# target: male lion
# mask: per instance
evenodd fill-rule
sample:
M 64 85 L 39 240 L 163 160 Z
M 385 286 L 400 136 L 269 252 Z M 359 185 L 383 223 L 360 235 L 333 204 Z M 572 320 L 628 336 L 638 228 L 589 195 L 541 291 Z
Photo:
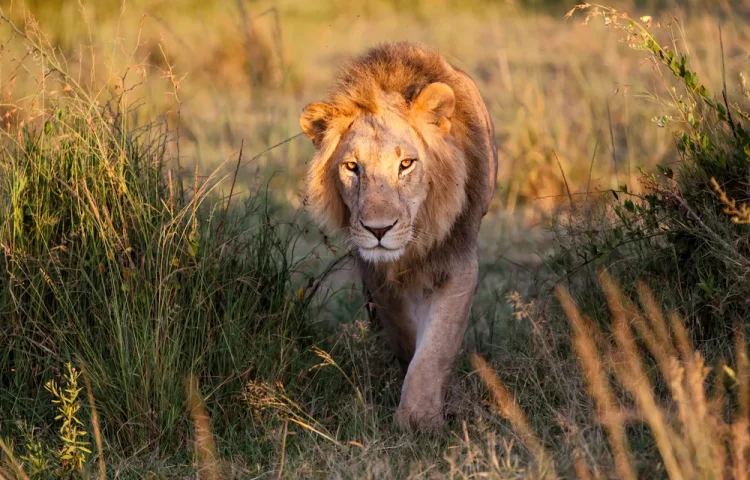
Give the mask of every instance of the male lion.
M 317 148 L 306 177 L 309 212 L 320 225 L 344 233 L 357 261 L 366 292 L 370 295 L 397 358 L 406 371 L 397 418 L 400 424 L 426 429 L 442 425 L 445 388 L 464 336 L 478 275 L 477 239 L 480 223 L 493 196 L 497 173 L 497 155 L 493 124 L 475 83 L 462 71 L 452 67 L 437 52 L 409 43 L 380 44 L 344 67 L 326 102 L 307 104 L 300 118 L 302 129 Z

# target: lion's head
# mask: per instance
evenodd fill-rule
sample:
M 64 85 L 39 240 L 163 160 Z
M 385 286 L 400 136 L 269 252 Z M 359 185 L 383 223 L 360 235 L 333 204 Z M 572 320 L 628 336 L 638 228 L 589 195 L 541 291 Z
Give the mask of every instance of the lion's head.
M 317 148 L 306 178 L 309 209 L 317 222 L 333 231 L 343 231 L 347 241 L 363 260 L 375 263 L 395 261 L 408 252 L 419 254 L 425 252 L 444 239 L 462 210 L 466 199 L 465 186 L 467 175 L 463 149 L 458 144 L 454 130 L 465 128 L 453 121 L 456 110 L 456 94 L 449 85 L 440 81 L 450 72 L 440 57 L 426 56 L 424 51 L 400 44 L 397 57 L 385 47 L 378 58 L 366 57 L 358 60 L 345 69 L 327 102 L 308 104 L 301 117 L 301 127 Z M 432 69 L 413 63 L 414 59 L 429 63 Z M 404 57 L 404 48 L 415 58 Z

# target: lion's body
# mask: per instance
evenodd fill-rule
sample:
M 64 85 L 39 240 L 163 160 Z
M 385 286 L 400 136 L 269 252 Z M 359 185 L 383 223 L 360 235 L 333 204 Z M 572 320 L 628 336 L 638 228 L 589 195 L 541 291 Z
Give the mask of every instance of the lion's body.
M 477 240 L 480 224 L 494 193 L 497 170 L 497 153 L 492 122 L 474 82 L 464 73 L 450 66 L 437 52 L 406 43 L 379 45 L 345 67 L 326 102 L 308 106 L 302 118 L 302 126 L 319 149 L 309 169 L 307 180 L 309 209 L 321 225 L 346 231 L 352 244 L 356 245 L 359 270 L 401 365 L 408 365 L 399 414 L 401 422 L 433 427 L 442 421 L 443 390 L 462 341 L 477 280 Z

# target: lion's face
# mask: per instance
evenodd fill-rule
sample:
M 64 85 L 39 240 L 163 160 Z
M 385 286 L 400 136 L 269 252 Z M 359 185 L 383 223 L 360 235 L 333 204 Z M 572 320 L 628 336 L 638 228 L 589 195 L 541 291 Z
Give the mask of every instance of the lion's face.
M 343 137 L 331 161 L 338 174 L 337 186 L 342 199 L 349 211 L 348 240 L 364 260 L 372 262 L 386 262 L 398 259 L 405 251 L 408 243 L 415 238 L 414 221 L 429 191 L 429 186 L 425 181 L 430 162 L 418 135 L 409 123 L 395 113 L 387 111 L 379 115 L 364 114 L 356 118 Z
M 410 107 L 405 106 L 403 98 L 397 95 L 382 95 L 377 112 L 360 111 L 353 115 L 341 115 L 329 105 L 318 103 L 307 106 L 301 120 L 303 129 L 318 149 L 307 176 L 308 197 L 311 212 L 320 223 L 347 233 L 347 241 L 365 261 L 376 263 L 392 262 L 401 258 L 412 244 L 426 249 L 448 231 L 463 203 L 463 183 L 467 174 L 444 138 L 450 133 L 450 119 L 454 106 L 453 92 L 447 85 L 435 83 L 425 88 Z M 428 196 L 433 202 L 445 202 L 453 207 L 429 208 Z

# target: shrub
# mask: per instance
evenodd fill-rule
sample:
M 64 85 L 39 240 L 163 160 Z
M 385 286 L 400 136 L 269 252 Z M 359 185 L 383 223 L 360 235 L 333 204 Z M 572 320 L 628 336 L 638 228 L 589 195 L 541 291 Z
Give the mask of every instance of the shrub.
M 750 163 L 750 133 L 747 129 L 748 113 L 748 91 L 742 82 L 741 95 L 733 95 L 724 88 L 720 96 L 712 95 L 691 68 L 688 56 L 675 48 L 664 47 L 656 37 L 680 26 L 666 26 L 647 16 L 638 21 L 615 9 L 586 3 L 569 12 L 583 11 L 587 23 L 592 18 L 602 18 L 606 24 L 624 33 L 629 46 L 644 53 L 657 70 L 663 71 L 664 90 L 659 97 L 667 112 L 654 118 L 656 126 L 672 128 L 679 156 L 676 168 L 661 166 L 654 172 L 641 172 L 642 195 L 629 192 L 627 185 L 612 193 L 614 198 L 597 210 L 601 223 L 592 223 L 592 216 L 584 216 L 575 212 L 564 253 L 559 259 L 568 273 L 586 266 L 609 264 L 630 285 L 639 277 L 664 287 L 658 289 L 665 302 L 674 307 L 679 306 L 687 312 L 692 332 L 700 339 L 718 338 L 727 333 L 736 318 L 746 318 L 750 311 L 747 292 L 750 287 L 750 227 L 747 222 L 747 186 Z

